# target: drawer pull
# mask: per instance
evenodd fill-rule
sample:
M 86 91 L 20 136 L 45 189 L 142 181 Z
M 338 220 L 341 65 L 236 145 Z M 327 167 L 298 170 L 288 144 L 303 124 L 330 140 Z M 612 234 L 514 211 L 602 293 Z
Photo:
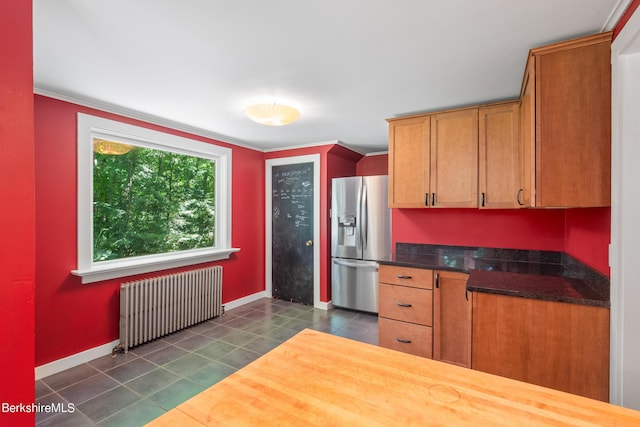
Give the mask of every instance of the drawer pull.
M 403 275 L 399 274 L 398 273 L 397 278 L 402 279 L 410 279 L 413 277 L 409 275 Z
M 402 307 L 408 307 L 406 308 L 412 307 L 412 304 L 406 303 L 396 302 L 397 306 Z
M 413 341 L 404 339 L 398 338 L 396 338 L 397 341 L 404 344 L 409 344 Z

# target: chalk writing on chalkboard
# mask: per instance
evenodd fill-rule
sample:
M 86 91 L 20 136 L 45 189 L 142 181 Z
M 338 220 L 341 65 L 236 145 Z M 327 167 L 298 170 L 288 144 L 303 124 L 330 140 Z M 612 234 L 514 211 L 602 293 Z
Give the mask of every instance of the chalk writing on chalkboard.
M 313 195 L 313 184 L 312 186 L 313 175 L 312 164 L 307 165 L 297 165 L 298 169 L 287 170 L 283 169 L 274 170 L 272 182 L 273 182 L 272 199 L 274 204 L 273 215 L 273 220 L 293 220 L 292 224 L 295 228 L 304 227 L 310 227 L 310 213 Z

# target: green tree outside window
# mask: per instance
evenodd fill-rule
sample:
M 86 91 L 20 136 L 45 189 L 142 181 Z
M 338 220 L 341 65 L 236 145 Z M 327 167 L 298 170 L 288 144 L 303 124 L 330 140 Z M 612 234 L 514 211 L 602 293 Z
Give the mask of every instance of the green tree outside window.
M 215 246 L 215 160 L 143 147 L 134 147 L 129 152 L 117 155 L 94 152 L 93 185 L 93 262 L 104 261 L 139 256 L 210 247 Z

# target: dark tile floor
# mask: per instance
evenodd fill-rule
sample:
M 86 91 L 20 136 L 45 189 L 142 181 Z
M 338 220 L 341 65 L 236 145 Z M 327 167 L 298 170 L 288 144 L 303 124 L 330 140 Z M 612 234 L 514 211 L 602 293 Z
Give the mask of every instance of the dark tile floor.
M 132 349 L 129 353 L 103 357 L 37 381 L 36 386 L 36 401 L 41 404 L 62 403 L 65 409 L 70 402 L 76 410 L 72 412 L 52 414 L 37 413 L 37 426 L 109 426 L 128 427 L 141 426 L 236 371 L 305 328 L 309 328 L 377 345 L 377 315 L 340 309 L 324 310 L 280 300 L 264 299 L 228 311 L 225 315 Z

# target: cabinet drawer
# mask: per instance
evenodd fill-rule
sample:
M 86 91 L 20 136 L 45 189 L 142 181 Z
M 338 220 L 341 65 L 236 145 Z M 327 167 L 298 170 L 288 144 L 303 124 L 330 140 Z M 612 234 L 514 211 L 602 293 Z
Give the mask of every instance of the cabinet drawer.
M 433 277 L 432 270 L 407 267 L 386 265 L 381 265 L 379 268 L 379 282 L 428 289 L 432 289 L 432 279 Z
M 379 333 L 379 345 L 383 347 L 428 358 L 432 358 L 432 341 L 433 337 L 432 328 L 428 326 L 423 326 L 405 322 L 379 317 L 378 321 Z
M 379 316 L 418 324 L 426 326 L 432 326 L 432 312 L 433 308 L 432 299 L 432 290 L 379 283 Z

